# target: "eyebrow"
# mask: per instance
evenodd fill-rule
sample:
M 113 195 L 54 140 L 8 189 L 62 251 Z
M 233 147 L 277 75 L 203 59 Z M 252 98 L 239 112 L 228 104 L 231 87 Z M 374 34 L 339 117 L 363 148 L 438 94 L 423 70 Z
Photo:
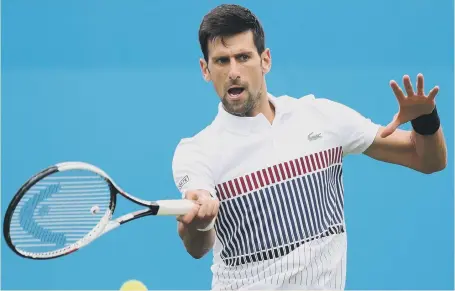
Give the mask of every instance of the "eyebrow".
M 251 51 L 241 51 L 239 52 L 234 54 L 235 57 L 237 57 L 241 55 L 246 55 L 250 56 L 254 53 Z M 225 54 L 220 54 L 222 55 L 216 55 L 211 58 L 214 61 L 221 58 L 225 58 L 229 56 Z

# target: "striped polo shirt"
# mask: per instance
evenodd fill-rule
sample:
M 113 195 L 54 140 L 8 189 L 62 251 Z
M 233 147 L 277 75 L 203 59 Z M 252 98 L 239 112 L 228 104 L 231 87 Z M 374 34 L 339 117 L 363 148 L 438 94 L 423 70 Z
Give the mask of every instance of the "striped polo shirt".
M 297 98 L 286 96 L 275 97 L 268 93 L 269 101 L 275 106 L 275 118 L 271 124 L 262 114 L 252 117 L 237 117 L 226 112 L 220 103 L 216 117 L 212 123 L 193 137 L 182 139 L 176 149 L 173 160 L 173 171 L 175 183 L 183 195 L 188 189 L 205 189 L 220 200 L 220 209 L 215 223 L 216 239 L 213 251 L 213 263 L 211 269 L 213 273 L 212 290 L 273 289 L 344 289 L 346 269 L 346 233 L 344 215 L 344 200 L 342 163 L 343 157 L 349 154 L 361 154 L 373 142 L 379 126 L 352 109 L 339 103 L 310 95 Z

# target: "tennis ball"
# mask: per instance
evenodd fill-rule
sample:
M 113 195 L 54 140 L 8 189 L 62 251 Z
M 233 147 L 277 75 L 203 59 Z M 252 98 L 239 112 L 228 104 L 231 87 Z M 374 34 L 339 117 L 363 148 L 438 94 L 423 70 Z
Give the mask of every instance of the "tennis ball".
M 148 290 L 146 286 L 141 282 L 137 280 L 128 280 L 121 286 L 120 291 L 144 291 Z

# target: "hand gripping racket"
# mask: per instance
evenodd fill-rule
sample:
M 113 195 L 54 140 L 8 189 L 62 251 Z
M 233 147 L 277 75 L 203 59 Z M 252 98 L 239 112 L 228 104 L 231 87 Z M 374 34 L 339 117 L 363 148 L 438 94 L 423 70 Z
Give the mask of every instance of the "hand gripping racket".
M 146 201 L 132 196 L 124 191 L 102 170 L 92 165 L 81 162 L 65 162 L 54 165 L 43 170 L 32 177 L 21 187 L 10 203 L 5 214 L 3 231 L 5 239 L 9 247 L 17 254 L 25 258 L 38 259 L 50 259 L 69 254 L 87 245 L 91 242 L 110 231 L 125 223 L 141 217 L 152 215 L 157 216 L 169 215 L 174 216 L 184 215 L 194 206 L 194 202 L 185 199 L 150 201 Z M 126 214 L 115 219 L 112 218 L 116 205 L 116 198 L 119 194 L 131 201 L 146 208 Z

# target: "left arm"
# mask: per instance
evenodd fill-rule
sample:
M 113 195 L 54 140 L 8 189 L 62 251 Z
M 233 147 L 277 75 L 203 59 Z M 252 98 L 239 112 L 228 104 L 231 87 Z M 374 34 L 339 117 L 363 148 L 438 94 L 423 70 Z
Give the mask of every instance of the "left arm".
M 394 117 L 391 123 L 385 127 L 381 127 L 378 131 L 371 145 L 364 153 L 369 156 L 377 160 L 402 165 L 426 174 L 432 173 L 443 170 L 447 164 L 447 151 L 445 141 L 435 103 L 435 98 L 440 88 L 434 87 L 427 96 L 424 92 L 424 84 L 423 75 L 419 74 L 417 78 L 417 90 L 415 93 L 409 77 L 404 75 L 403 79 L 406 95 L 394 80 L 390 84 L 399 103 L 399 111 Z M 413 131 L 407 131 L 399 130 L 398 126 L 411 121 Z
M 406 131 L 398 129 L 385 138 L 381 137 L 385 128 L 381 126 L 372 144 L 364 153 L 368 156 L 377 160 L 404 166 L 426 174 L 430 174 L 444 169 L 447 164 L 447 151 L 443 132 L 441 127 L 437 132 L 432 135 L 421 135 L 413 131 Z

